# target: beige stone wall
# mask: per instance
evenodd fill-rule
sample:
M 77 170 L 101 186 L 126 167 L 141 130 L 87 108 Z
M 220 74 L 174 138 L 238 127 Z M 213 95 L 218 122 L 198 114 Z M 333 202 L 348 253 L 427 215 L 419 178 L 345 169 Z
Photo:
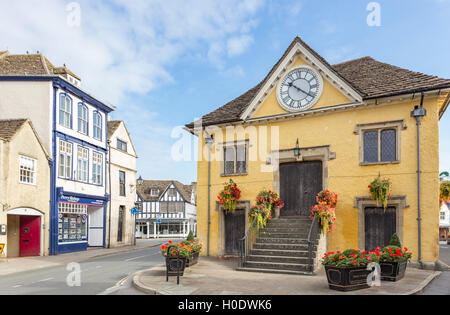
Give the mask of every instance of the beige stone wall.
M 0 196 L 2 205 L 0 205 L 0 224 L 8 224 L 8 236 L 0 236 L 0 243 L 7 243 L 3 253 L 2 257 L 18 255 L 17 243 L 18 229 L 18 218 L 12 215 L 7 215 L 9 211 L 19 208 L 30 208 L 38 211 L 44 215 L 43 219 L 45 228 L 43 235 L 44 235 L 43 255 L 48 255 L 49 242 L 50 210 L 50 167 L 48 163 L 47 157 L 37 139 L 30 125 L 26 123 L 9 143 L 1 143 L 1 158 L 0 183 Z M 23 155 L 37 160 L 36 185 L 19 183 L 19 155 Z M 8 240 L 13 242 L 9 252 Z
M 110 240 L 111 240 L 110 246 L 115 247 L 129 245 L 133 243 L 134 218 L 130 210 L 135 207 L 136 195 L 136 155 L 127 132 L 122 122 L 115 132 L 111 137 L 110 157 L 111 161 L 111 170 L 108 169 L 107 190 L 109 194 L 110 182 L 109 170 L 111 173 L 111 199 L 110 204 L 107 209 L 107 216 L 106 237 L 108 238 L 109 233 L 108 229 L 111 228 Z M 118 234 L 119 210 L 121 206 L 124 206 L 123 235 L 122 242 L 117 242 Z M 125 181 L 126 179 L 125 190 L 126 196 L 120 196 L 119 192 L 119 171 L 125 172 Z M 117 138 L 123 141 L 127 142 L 127 153 L 117 149 Z M 105 243 L 108 244 L 108 239 Z

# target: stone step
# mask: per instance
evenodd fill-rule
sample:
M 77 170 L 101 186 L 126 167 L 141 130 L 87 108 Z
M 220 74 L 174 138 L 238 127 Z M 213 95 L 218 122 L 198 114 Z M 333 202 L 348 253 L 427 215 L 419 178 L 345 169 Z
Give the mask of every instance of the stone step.
M 253 268 L 265 269 L 278 270 L 285 270 L 296 271 L 311 272 L 311 265 L 309 264 L 284 263 L 280 263 L 255 261 L 247 261 L 244 263 L 244 267 Z
M 299 224 L 310 223 L 313 221 L 308 217 L 294 217 L 290 218 L 282 217 L 281 218 L 269 220 L 271 221 L 268 222 L 273 223 L 283 223 L 281 224 L 290 223 L 294 223 Z
M 301 244 L 297 244 L 269 243 L 255 243 L 253 246 L 253 250 L 271 250 L 292 251 L 308 251 L 308 244 L 306 243 Z M 317 251 L 317 245 L 313 245 L 312 248 L 313 251 Z
M 267 226 L 265 229 L 261 230 L 261 232 L 270 233 L 304 233 L 308 234 L 309 232 L 309 227 L 280 227 L 271 227 Z
M 309 254 L 309 253 L 306 246 L 306 250 L 298 250 L 276 249 L 255 249 L 251 250 L 251 255 L 262 256 L 278 256 L 295 257 L 299 257 L 308 258 Z M 312 258 L 314 258 L 316 254 L 315 251 L 312 251 Z
M 263 243 L 268 244 L 266 243 L 273 244 L 308 244 L 307 239 L 308 238 L 282 238 L 264 237 L 262 236 L 257 238 L 255 244 L 259 244 Z
M 240 271 L 248 272 L 267 273 L 280 274 L 299 275 L 313 276 L 316 274 L 315 273 L 307 271 L 302 271 L 286 270 L 266 269 L 261 268 L 245 267 L 239 267 L 235 270 Z
M 269 256 L 253 255 L 249 255 L 247 258 L 247 262 L 269 262 L 273 263 L 300 264 L 312 264 L 313 260 L 306 257 L 299 257 L 277 256 Z
M 266 226 L 266 228 L 298 228 L 309 229 L 311 225 L 311 223 L 310 222 L 298 223 L 291 223 L 273 222 L 269 222 Z
M 268 232 L 264 230 L 262 230 L 259 236 L 262 238 L 276 238 L 274 239 L 283 238 L 299 238 L 307 240 L 308 236 L 308 232 L 287 233 L 281 233 L 277 232 L 277 233 L 272 232 Z M 317 236 L 312 235 L 312 238 L 317 237 Z

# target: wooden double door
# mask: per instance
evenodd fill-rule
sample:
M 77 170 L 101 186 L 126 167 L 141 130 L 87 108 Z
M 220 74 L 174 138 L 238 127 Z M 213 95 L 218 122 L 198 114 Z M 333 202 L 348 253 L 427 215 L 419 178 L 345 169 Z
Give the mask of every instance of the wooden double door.
M 364 209 L 365 239 L 365 250 L 370 251 L 374 250 L 378 247 L 382 248 L 388 245 L 394 233 L 396 233 L 396 207 L 389 207 L 385 210 L 381 207 L 367 207 Z
M 310 216 L 310 207 L 316 204 L 316 196 L 323 188 L 323 176 L 322 161 L 307 161 L 305 162 L 280 164 L 280 195 L 284 202 L 284 206 L 280 213 L 280 216 Z

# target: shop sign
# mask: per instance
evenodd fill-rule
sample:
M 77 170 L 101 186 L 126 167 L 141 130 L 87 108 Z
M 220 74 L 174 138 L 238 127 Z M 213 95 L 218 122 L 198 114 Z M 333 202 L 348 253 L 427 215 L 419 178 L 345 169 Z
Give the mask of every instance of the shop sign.
M 82 204 L 92 206 L 103 206 L 105 205 L 105 201 L 103 200 L 86 198 L 82 198 L 73 196 L 66 196 L 64 195 L 60 197 L 60 202 L 74 203 L 78 204 Z

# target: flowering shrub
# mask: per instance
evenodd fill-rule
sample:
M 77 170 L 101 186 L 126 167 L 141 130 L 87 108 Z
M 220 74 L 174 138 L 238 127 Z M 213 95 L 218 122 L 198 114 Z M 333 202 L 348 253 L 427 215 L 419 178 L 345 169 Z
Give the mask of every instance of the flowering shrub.
M 372 262 L 378 263 L 381 255 L 380 249 L 379 247 L 374 251 L 369 252 L 365 251 L 361 252 L 360 250 L 353 249 L 349 249 L 341 253 L 340 251 L 335 252 L 331 252 L 325 253 L 322 259 L 322 265 L 331 265 L 341 267 L 359 267 L 366 266 Z
M 179 252 L 181 257 L 185 258 L 189 258 L 192 251 L 193 251 L 192 246 L 184 244 L 185 243 L 175 242 L 169 241 L 168 243 L 164 244 L 160 247 L 160 251 L 163 256 L 166 257 L 169 255 L 169 257 L 176 257 L 177 255 L 177 249 Z M 172 247 L 168 253 L 168 248 L 172 245 L 176 246 L 176 248 Z
M 317 204 L 318 203 L 322 202 L 328 205 L 332 208 L 336 208 L 337 202 L 337 198 L 338 198 L 337 194 L 328 190 L 324 190 L 326 191 L 321 191 L 316 197 Z
M 200 252 L 202 248 L 202 243 L 192 240 L 188 241 L 188 240 L 184 242 L 182 242 L 186 245 L 190 246 L 192 250 L 192 252 Z
M 440 204 L 444 203 L 442 202 L 449 203 L 450 203 L 450 181 L 442 181 L 440 185 Z
M 405 260 L 410 260 L 412 253 L 408 252 L 408 249 L 405 247 L 402 251 L 401 247 L 390 245 L 382 249 L 382 253 L 380 256 L 380 262 L 397 262 Z
M 330 207 L 330 206 L 323 203 L 321 203 L 312 207 L 311 208 L 311 214 L 310 218 L 313 219 L 314 215 L 321 226 L 324 234 L 334 232 L 335 226 L 335 222 L 336 218 L 335 213 L 335 209 Z
M 389 179 L 383 179 L 383 181 L 379 175 L 378 177 L 373 180 L 368 187 L 370 191 L 372 199 L 377 201 L 378 206 L 380 202 L 384 205 L 383 206 L 385 210 L 387 207 L 387 203 L 389 196 L 390 198 L 391 187 L 392 185 Z
M 337 194 L 328 190 L 320 192 L 316 197 L 317 204 L 310 208 L 311 212 L 310 218 L 312 219 L 315 217 L 321 226 L 323 233 L 330 233 L 334 232 L 335 226 L 336 215 L 335 214 L 335 208 L 337 204 Z
M 250 209 L 249 214 L 250 223 L 251 225 L 256 218 L 257 222 L 257 227 L 258 229 L 266 227 L 267 221 L 272 219 L 272 212 L 276 206 L 280 208 L 280 209 L 284 207 L 284 203 L 277 193 L 270 190 L 264 190 L 258 194 L 256 198 L 256 205 Z
M 240 199 L 241 194 L 241 190 L 238 188 L 236 182 L 235 184 L 231 178 L 229 183 L 225 184 L 224 190 L 219 193 L 218 197 L 220 204 L 224 206 L 224 209 L 229 211 L 233 211 L 235 210 L 237 201 Z

